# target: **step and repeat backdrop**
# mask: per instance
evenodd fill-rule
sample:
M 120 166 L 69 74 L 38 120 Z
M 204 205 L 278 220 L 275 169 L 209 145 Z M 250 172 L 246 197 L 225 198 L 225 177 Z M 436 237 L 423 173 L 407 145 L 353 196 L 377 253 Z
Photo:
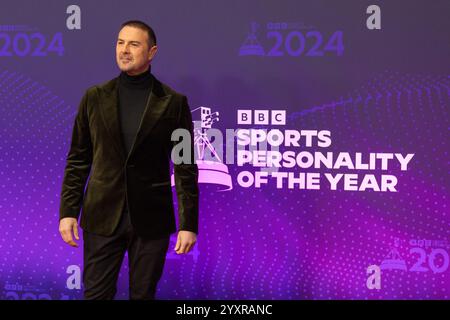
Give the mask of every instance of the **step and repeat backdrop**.
M 330 0 L 278 1 L 214 1 L 198 0 L 176 1 L 79 1 L 46 1 L 1 0 L 0 9 L 0 299 L 82 299 L 82 238 L 79 249 L 67 246 L 60 237 L 58 212 L 63 173 L 77 107 L 87 88 L 116 77 L 120 73 L 115 61 L 115 45 L 120 24 L 135 18 L 150 24 L 156 32 L 159 50 L 152 64 L 152 74 L 188 98 L 195 126 L 196 159 L 199 166 L 200 206 L 198 245 L 187 255 L 174 254 L 175 236 L 173 236 L 157 294 L 158 299 L 450 299 L 449 135 L 450 77 L 450 1 L 334 1 Z M 128 265 L 125 257 L 119 279 L 116 299 L 128 299 Z

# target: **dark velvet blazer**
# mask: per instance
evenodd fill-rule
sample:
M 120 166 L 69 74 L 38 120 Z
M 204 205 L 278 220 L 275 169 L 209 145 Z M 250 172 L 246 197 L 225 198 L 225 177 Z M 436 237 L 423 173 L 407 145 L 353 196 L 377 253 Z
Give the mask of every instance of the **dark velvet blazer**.
M 119 119 L 118 92 L 118 78 L 113 79 L 102 85 L 89 88 L 83 97 L 76 116 L 62 186 L 60 208 L 60 219 L 67 217 L 79 218 L 81 213 L 80 225 L 85 231 L 104 236 L 110 236 L 117 226 L 124 208 L 128 207 L 133 228 L 140 237 L 154 239 L 166 236 L 177 231 L 175 220 L 170 173 L 170 157 L 172 148 L 175 144 L 171 139 L 172 130 L 183 127 L 191 132 L 191 163 L 174 165 L 175 185 L 178 203 L 179 224 L 178 229 L 198 233 L 198 168 L 194 162 L 193 131 L 191 115 L 186 96 L 178 93 L 153 77 L 154 85 L 146 106 L 134 143 L 128 156 L 123 145 Z

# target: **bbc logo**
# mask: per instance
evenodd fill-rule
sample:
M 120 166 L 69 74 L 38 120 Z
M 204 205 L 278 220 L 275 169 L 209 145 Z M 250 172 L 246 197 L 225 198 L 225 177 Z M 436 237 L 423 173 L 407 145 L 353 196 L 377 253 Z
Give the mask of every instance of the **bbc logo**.
M 258 125 L 286 125 L 286 110 L 237 110 L 237 123 L 240 125 L 253 125 L 251 124 Z

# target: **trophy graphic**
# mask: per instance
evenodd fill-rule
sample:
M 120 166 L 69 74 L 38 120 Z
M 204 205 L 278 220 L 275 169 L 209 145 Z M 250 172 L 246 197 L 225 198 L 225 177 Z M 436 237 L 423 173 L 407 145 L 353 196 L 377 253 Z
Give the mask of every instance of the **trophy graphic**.
M 256 31 L 259 25 L 255 22 L 251 22 L 251 30 L 246 39 L 240 48 L 239 53 L 240 56 L 255 55 L 260 56 L 264 56 L 265 54 L 264 50 L 260 43 L 259 42 L 256 37 Z
M 406 265 L 405 260 L 402 259 L 397 249 L 398 245 L 398 239 L 395 239 L 395 243 L 391 250 L 388 254 L 386 258 L 384 259 L 380 265 L 380 269 L 383 270 L 401 270 L 406 271 L 407 269 Z
M 211 184 L 216 185 L 219 187 L 218 191 L 227 191 L 232 189 L 232 180 L 227 167 L 223 162 L 213 145 L 209 139 L 207 130 L 212 128 L 212 124 L 219 121 L 219 112 L 212 113 L 210 108 L 202 106 L 192 110 L 192 113 L 200 111 L 200 121 L 193 121 L 194 125 L 194 143 L 197 153 L 196 163 L 199 170 L 198 183 Z M 175 186 L 174 176 L 172 173 L 172 186 Z M 207 154 L 209 159 L 205 159 Z

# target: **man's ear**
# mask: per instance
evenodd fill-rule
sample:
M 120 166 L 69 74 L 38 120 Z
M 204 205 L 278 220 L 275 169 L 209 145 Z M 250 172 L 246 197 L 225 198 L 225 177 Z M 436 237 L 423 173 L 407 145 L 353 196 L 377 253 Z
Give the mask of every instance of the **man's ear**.
M 159 48 L 155 45 L 151 47 L 149 51 L 148 58 L 149 63 L 154 57 L 155 56 L 158 49 Z

